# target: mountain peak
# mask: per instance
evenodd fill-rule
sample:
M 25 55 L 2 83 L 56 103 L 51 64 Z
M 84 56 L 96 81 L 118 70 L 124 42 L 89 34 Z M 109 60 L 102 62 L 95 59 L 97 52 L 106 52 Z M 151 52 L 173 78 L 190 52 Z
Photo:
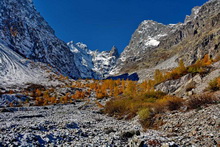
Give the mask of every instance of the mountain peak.
M 110 56 L 115 56 L 117 58 L 120 56 L 118 50 L 116 46 L 113 46 L 110 52 Z
M 158 22 L 151 20 L 145 20 L 141 23 L 144 24 L 160 24 Z

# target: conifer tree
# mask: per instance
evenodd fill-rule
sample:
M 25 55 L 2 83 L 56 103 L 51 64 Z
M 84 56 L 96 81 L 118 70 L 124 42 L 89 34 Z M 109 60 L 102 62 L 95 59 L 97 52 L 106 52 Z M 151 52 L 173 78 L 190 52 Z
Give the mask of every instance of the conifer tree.
M 156 83 L 159 83 L 163 81 L 163 76 L 162 72 L 158 69 L 156 69 L 154 75 L 154 79 Z
M 177 69 L 177 72 L 179 75 L 184 73 L 184 71 L 185 73 L 187 69 L 185 65 L 183 60 L 181 59 L 179 62 Z

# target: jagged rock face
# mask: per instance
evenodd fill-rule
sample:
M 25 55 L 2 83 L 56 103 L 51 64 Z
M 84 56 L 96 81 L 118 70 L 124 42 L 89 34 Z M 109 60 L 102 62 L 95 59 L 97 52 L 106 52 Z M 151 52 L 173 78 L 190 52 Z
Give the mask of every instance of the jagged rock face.
M 150 51 L 157 47 L 162 39 L 176 29 L 172 26 L 174 25 L 167 25 L 167 26 L 157 22 L 150 20 L 144 20 L 139 26 L 132 36 L 132 37 L 129 44 L 124 50 L 121 55 L 117 63 L 116 68 L 110 73 L 113 74 L 114 74 L 124 70 L 124 69 L 128 67 L 133 66 L 134 62 L 138 62 L 138 61 L 142 60 L 144 54 L 146 54 Z
M 132 56 L 135 56 L 137 58 L 137 56 L 139 56 L 143 53 L 144 53 L 153 48 L 158 46 L 160 42 L 160 38 L 161 38 L 168 35 L 168 34 L 171 30 L 172 27 L 171 26 L 167 26 L 157 22 L 149 20 L 145 20 L 147 21 L 143 21 L 138 28 L 134 33 L 129 44 L 125 49 L 121 55 L 121 59 L 122 61 L 127 60 L 129 60 L 128 58 L 132 58 Z M 134 60 L 136 60 L 137 59 L 133 59 Z M 130 59 L 131 61 L 132 59 Z
M 136 71 L 145 69 L 152 68 L 169 59 L 174 56 L 178 56 L 177 61 L 179 57 L 183 59 L 187 65 L 194 63 L 198 59 L 203 57 L 207 53 L 214 57 L 219 51 L 220 47 L 220 7 L 220 0 L 211 0 L 200 7 L 196 7 L 192 9 L 192 14 L 186 17 L 185 22 L 174 25 L 170 25 L 166 26 L 152 21 L 144 21 L 138 28 L 133 35 L 129 44 L 125 49 L 121 55 L 116 66 L 112 71 L 111 74 L 124 73 L 130 73 Z M 150 32 L 149 30 L 145 28 L 149 28 Z M 159 39 L 156 37 L 159 36 Z
M 181 58 L 185 59 L 185 61 L 188 65 L 195 62 L 197 59 L 201 58 L 206 54 L 208 54 L 214 57 L 219 53 L 220 47 L 220 1 L 218 0 L 212 0 L 203 5 L 204 6 L 194 8 L 191 16 L 186 18 L 185 24 L 183 27 L 182 31 L 181 31 L 184 38 L 183 42 L 178 46 L 182 47 L 180 54 Z
M 32 60 L 37 61 L 43 62 L 49 64 L 65 75 L 72 77 L 76 77 L 76 78 L 80 77 L 79 73 L 74 63 L 74 55 L 69 49 L 67 45 L 56 37 L 53 30 L 35 9 L 31 0 L 0 0 L 0 39 L 8 46 L 16 52 L 25 58 L 28 58 Z
M 106 78 L 109 74 L 109 73 L 113 68 L 114 67 L 119 56 L 118 50 L 114 45 L 113 48 L 109 51 L 104 51 L 102 52 L 89 50 L 87 46 L 88 45 L 86 45 L 82 43 L 76 43 L 75 45 L 73 41 L 72 41 L 68 43 L 68 45 L 75 56 L 74 57 L 74 61 L 72 61 L 76 64 L 77 68 L 80 72 L 80 76 L 83 78 L 90 78 L 99 79 Z
M 210 54 L 213 58 L 219 52 L 220 46 L 220 37 L 219 39 L 220 33 L 220 1 L 218 0 L 210 0 L 202 6 L 200 7 L 196 7 L 192 9 L 192 13 L 191 15 L 186 17 L 185 21 L 183 24 L 179 25 L 179 28 L 172 34 L 162 41 L 157 50 L 159 50 L 164 49 L 168 51 L 162 52 L 167 55 L 169 56 L 167 57 L 173 56 L 173 54 L 178 54 L 180 58 L 184 59 L 185 63 L 189 65 L 196 62 L 197 59 L 203 58 L 205 54 Z M 172 51 L 173 53 L 169 53 Z

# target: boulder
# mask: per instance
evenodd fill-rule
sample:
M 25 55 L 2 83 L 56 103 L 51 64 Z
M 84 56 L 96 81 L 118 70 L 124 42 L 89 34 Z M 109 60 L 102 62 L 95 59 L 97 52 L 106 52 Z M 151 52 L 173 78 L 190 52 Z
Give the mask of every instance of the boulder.
M 156 90 L 161 91 L 166 93 L 175 95 L 178 94 L 182 93 L 182 91 L 186 91 L 182 89 L 184 88 L 188 88 L 193 86 L 194 84 L 194 82 L 189 80 L 192 80 L 192 75 L 190 74 L 188 74 L 184 76 L 179 79 L 173 80 L 169 80 L 164 82 L 160 84 L 155 87 Z M 184 85 L 186 86 L 183 86 Z

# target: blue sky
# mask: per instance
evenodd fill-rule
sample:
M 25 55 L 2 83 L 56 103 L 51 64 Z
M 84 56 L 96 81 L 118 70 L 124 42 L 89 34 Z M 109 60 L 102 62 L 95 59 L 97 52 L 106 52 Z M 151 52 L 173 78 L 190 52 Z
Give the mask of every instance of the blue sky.
M 82 42 L 88 45 L 89 48 L 93 50 L 98 49 L 101 51 L 104 50 L 110 50 L 113 45 L 117 46 L 120 52 L 128 45 L 131 36 L 140 23 L 144 20 L 154 20 L 166 24 L 182 22 L 184 21 L 186 15 L 188 15 L 191 13 L 191 9 L 195 6 L 200 6 L 208 0 L 33 0 L 35 5 L 37 9 L 46 20 L 52 27 L 55 31 L 58 37 L 66 42 L 73 40 L 75 42 Z

